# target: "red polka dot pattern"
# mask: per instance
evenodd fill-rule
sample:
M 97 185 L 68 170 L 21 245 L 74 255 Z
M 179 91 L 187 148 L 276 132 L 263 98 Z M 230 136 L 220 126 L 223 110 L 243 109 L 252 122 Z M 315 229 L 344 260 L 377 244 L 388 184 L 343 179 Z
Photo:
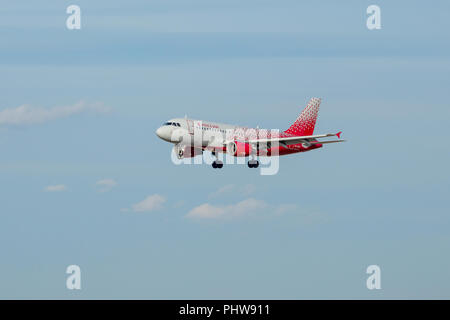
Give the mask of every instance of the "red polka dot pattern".
M 299 135 L 303 136 L 308 135 L 313 135 L 314 130 L 321 100 L 320 98 L 312 98 L 294 123 L 289 129 L 285 131 L 286 134 L 295 135 L 295 136 Z

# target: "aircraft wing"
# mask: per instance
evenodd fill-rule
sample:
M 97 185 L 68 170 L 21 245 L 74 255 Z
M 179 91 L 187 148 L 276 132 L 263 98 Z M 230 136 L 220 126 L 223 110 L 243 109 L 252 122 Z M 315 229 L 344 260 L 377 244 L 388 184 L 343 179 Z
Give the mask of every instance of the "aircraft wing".
M 282 145 L 290 145 L 297 144 L 305 142 L 315 143 L 319 143 L 323 144 L 328 143 L 343 142 L 347 140 L 342 140 L 320 141 L 316 141 L 316 139 L 320 138 L 336 136 L 340 139 L 341 132 L 334 134 L 325 134 L 305 136 L 280 137 L 273 138 L 255 139 L 249 140 L 245 142 L 252 144 L 255 143 L 270 143 L 277 142 Z

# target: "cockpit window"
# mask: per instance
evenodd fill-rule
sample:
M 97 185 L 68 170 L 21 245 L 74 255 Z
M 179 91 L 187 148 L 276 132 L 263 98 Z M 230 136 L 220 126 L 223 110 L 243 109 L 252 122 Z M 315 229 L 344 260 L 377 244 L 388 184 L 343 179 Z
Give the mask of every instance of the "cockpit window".
M 163 124 L 164 126 L 168 125 L 171 126 L 175 126 L 180 127 L 182 126 L 178 123 L 172 122 L 167 122 Z

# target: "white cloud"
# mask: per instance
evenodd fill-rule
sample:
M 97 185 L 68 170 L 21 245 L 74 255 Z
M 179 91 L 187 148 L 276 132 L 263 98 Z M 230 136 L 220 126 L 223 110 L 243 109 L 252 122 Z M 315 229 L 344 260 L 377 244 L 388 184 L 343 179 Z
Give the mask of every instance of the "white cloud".
M 250 198 L 239 202 L 235 204 L 223 206 L 215 206 L 208 203 L 203 204 L 192 209 L 186 216 L 190 218 L 207 219 L 226 219 L 239 217 L 257 214 L 269 206 L 263 201 Z
M 250 198 L 234 204 L 228 205 L 214 205 L 209 203 L 205 203 L 194 208 L 187 213 L 185 217 L 195 220 L 210 220 L 227 221 L 244 217 L 256 217 L 265 219 L 270 218 L 275 218 L 278 220 L 286 221 L 291 224 L 306 226 L 326 223 L 330 220 L 327 215 L 315 209 L 307 208 L 302 208 L 295 204 L 285 204 L 271 205 L 264 201 Z
M 219 189 L 213 192 L 208 196 L 212 198 L 216 197 L 221 196 L 221 195 L 231 193 L 236 187 L 236 186 L 232 184 L 228 184 L 228 185 L 221 186 Z
M 62 185 L 58 185 L 48 186 L 43 189 L 48 192 L 59 192 L 64 191 L 68 188 L 66 186 L 61 184 Z
M 47 122 L 55 119 L 69 117 L 69 116 L 85 112 L 104 113 L 109 112 L 109 108 L 100 103 L 89 104 L 82 101 L 72 105 L 49 108 L 34 107 L 29 105 L 24 105 L 14 108 L 5 109 L 0 111 L 0 125 L 26 125 Z
M 278 215 L 282 215 L 282 214 L 296 211 L 300 211 L 300 209 L 297 205 L 293 204 L 282 204 L 275 207 L 275 213 Z
M 222 196 L 228 194 L 236 193 L 237 194 L 242 194 L 246 196 L 248 196 L 256 191 L 256 186 L 251 184 L 249 184 L 242 186 L 237 186 L 233 184 L 229 184 L 221 187 L 216 191 L 211 193 L 209 196 L 210 198 L 214 198 Z
M 132 210 L 136 212 L 141 212 L 152 211 L 156 210 L 161 209 L 163 205 L 166 201 L 166 198 L 158 194 L 154 194 L 147 197 L 147 198 L 140 202 L 133 205 L 132 206 Z
M 101 188 L 98 190 L 101 192 L 107 192 L 111 190 L 113 188 L 119 184 L 113 179 L 103 179 L 98 181 L 97 180 L 96 185 Z
M 248 195 L 255 193 L 256 189 L 256 186 L 252 184 L 248 184 L 243 186 L 242 187 L 241 189 L 243 194 Z

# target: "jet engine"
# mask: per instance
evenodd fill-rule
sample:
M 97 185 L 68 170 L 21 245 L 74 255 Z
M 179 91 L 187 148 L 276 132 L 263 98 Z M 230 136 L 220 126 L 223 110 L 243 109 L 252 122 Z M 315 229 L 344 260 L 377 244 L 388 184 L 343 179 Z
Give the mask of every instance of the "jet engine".
M 232 141 L 226 144 L 226 152 L 230 155 L 238 157 L 245 157 L 250 155 L 252 151 L 252 148 L 250 144 L 238 141 Z

